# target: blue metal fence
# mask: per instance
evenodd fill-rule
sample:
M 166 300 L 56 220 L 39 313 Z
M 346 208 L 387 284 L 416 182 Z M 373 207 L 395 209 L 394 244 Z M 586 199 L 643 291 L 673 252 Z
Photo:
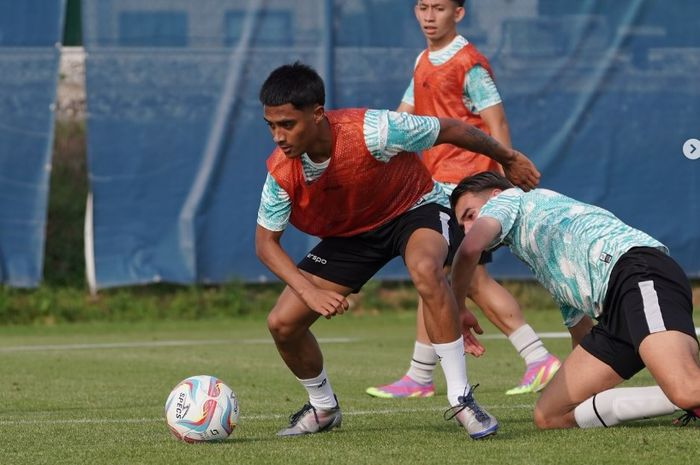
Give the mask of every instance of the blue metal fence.
M 220 0 L 139 2 L 135 0 L 83 0 L 83 28 L 87 59 L 88 151 L 91 189 L 89 270 L 95 288 L 162 281 L 179 282 L 263 281 L 273 278 L 254 256 L 253 235 L 266 157 L 273 148 L 256 95 L 265 76 L 278 65 L 300 59 L 316 67 L 326 79 L 330 107 L 396 108 L 410 77 L 416 55 L 425 45 L 409 1 L 379 0 Z M 688 138 L 700 138 L 700 35 L 695 18 L 700 17 L 700 3 L 694 0 L 650 0 L 575 2 L 548 0 L 470 0 L 460 31 L 490 59 L 505 105 L 514 145 L 534 159 L 543 174 L 541 185 L 610 209 L 623 219 L 662 240 L 690 275 L 700 276 L 700 161 L 684 158 L 681 147 Z M 6 270 L 9 256 L 16 260 L 28 253 L 5 243 L 14 233 L 6 233 L 7 208 L 43 218 L 45 204 L 20 207 L 12 200 L 0 215 L 0 262 Z M 529 277 L 529 272 L 507 254 L 499 253 L 490 270 L 499 277 Z M 282 242 L 293 258 L 302 257 L 314 240 L 290 229 Z M 4 179 L 9 147 L 17 147 L 16 138 L 0 124 L 0 179 Z M 50 134 L 49 113 L 37 111 L 31 116 L 44 122 L 43 149 Z M 380 276 L 396 278 L 406 277 L 400 263 L 392 263 Z M 2 113 L 5 124 L 18 125 L 18 118 Z M 1 183 L 0 202 L 8 196 L 9 184 Z M 36 272 L 22 276 L 28 284 L 37 282 Z M 18 77 L 14 84 L 35 98 L 40 94 L 20 86 Z M 40 258 L 40 241 L 29 255 Z M 3 96 L 1 106 L 14 100 Z
M 0 282 L 17 287 L 34 287 L 40 282 L 42 274 L 48 188 L 53 127 L 52 104 L 55 98 L 59 55 L 58 45 L 62 33 L 65 1 L 26 0 L 22 1 L 0 0 Z

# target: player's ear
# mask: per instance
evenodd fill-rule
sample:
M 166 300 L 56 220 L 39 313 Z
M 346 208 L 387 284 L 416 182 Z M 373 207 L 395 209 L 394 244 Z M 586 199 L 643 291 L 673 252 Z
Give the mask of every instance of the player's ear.
M 322 105 L 318 105 L 314 108 L 313 113 L 314 124 L 319 124 L 322 120 L 325 114 L 325 109 Z
M 466 13 L 466 11 L 464 7 L 457 7 L 455 11 L 455 15 L 454 18 L 455 22 L 457 22 L 461 21 L 464 17 Z

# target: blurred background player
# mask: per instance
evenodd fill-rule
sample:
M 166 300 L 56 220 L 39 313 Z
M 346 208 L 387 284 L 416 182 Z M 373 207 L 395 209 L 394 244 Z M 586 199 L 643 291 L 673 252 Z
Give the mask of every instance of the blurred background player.
M 421 115 L 456 118 L 477 127 L 507 147 L 511 147 L 509 130 L 502 101 L 494 82 L 488 61 L 478 50 L 456 31 L 457 24 L 465 15 L 464 0 L 419 0 L 415 6 L 415 15 L 427 42 L 427 48 L 417 57 L 413 77 L 397 111 Z M 484 264 L 491 261 L 491 254 L 486 252 L 475 274 L 469 296 L 482 310 L 488 319 L 508 338 L 525 363 L 525 372 L 517 386 L 507 391 L 509 395 L 540 391 L 545 386 L 560 366 L 559 360 L 548 352 L 531 326 L 527 324 L 515 299 L 487 273 Z M 385 398 L 426 397 L 434 395 L 433 372 L 438 361 L 424 326 L 422 302 L 419 298 L 414 349 L 408 372 L 400 379 L 387 385 L 368 388 L 366 392 L 372 396 Z M 422 151 L 422 159 L 434 179 L 439 182 L 449 196 L 458 181 L 466 176 L 484 171 L 503 172 L 501 166 L 489 157 L 448 144 L 444 144 Z
M 533 271 L 537 279 L 552 295 L 559 305 L 563 319 L 571 334 L 574 348 L 536 403 L 534 419 L 538 428 L 607 427 L 626 421 L 670 414 L 679 409 L 685 409 L 684 423 L 700 418 L 700 362 L 693 318 L 691 289 L 684 271 L 668 254 L 668 249 L 654 238 L 625 224 L 607 210 L 580 202 L 550 190 L 538 189 L 525 193 L 497 174 L 486 172 L 464 179 L 454 190 L 450 200 L 456 217 L 466 234 L 453 262 L 452 285 L 458 305 L 464 301 L 467 287 L 482 252 L 504 244 Z M 613 388 L 640 371 L 646 367 L 659 385 L 645 387 Z
M 460 331 L 456 301 L 442 269 L 463 236 L 455 221 L 445 194 L 413 152 L 436 144 L 450 143 L 488 154 L 505 164 L 505 172 L 527 189 L 536 186 L 540 175 L 526 156 L 502 145 L 479 130 L 456 119 L 415 116 L 383 110 L 349 109 L 325 111 L 324 83 L 314 70 L 300 63 L 278 67 L 266 79 L 260 91 L 264 117 L 277 147 L 267 160 L 268 175 L 262 192 L 255 236 L 256 253 L 261 262 L 286 284 L 266 322 L 281 357 L 308 393 L 308 402 L 290 417 L 290 425 L 277 433 L 281 436 L 293 436 L 327 431 L 341 425 L 341 411 L 324 368 L 321 350 L 309 327 L 322 315 L 328 319 L 348 310 L 347 294 L 358 291 L 385 263 L 400 255 L 417 290 L 424 302 L 425 326 L 442 364 L 451 414 L 475 440 L 495 433 L 499 423 L 476 403 L 466 376 L 464 345 L 479 350 L 478 341 L 464 341 L 462 333 L 471 334 L 468 329 Z M 323 239 L 296 266 L 279 243 L 288 222 L 301 231 Z M 477 321 L 465 311 L 474 326 Z

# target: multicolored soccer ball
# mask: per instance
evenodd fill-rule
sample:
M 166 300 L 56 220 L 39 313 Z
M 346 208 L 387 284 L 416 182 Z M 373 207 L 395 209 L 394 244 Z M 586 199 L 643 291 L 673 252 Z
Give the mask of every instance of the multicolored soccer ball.
M 166 422 L 172 434 L 178 439 L 189 443 L 224 440 L 231 434 L 237 425 L 239 414 L 239 407 L 235 393 L 224 383 L 214 376 L 200 375 L 190 377 L 177 384 L 168 397 L 165 406 Z

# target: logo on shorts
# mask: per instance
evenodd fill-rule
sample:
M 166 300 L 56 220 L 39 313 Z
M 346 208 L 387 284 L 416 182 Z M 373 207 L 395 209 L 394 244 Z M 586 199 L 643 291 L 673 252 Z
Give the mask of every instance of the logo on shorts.
M 327 264 L 327 260 L 320 257 L 311 253 L 309 253 L 308 255 L 307 253 L 307 258 L 311 260 L 316 263 L 319 263 L 323 265 Z
M 598 259 L 606 263 L 611 263 L 612 259 L 612 256 L 608 254 L 603 252 Z

